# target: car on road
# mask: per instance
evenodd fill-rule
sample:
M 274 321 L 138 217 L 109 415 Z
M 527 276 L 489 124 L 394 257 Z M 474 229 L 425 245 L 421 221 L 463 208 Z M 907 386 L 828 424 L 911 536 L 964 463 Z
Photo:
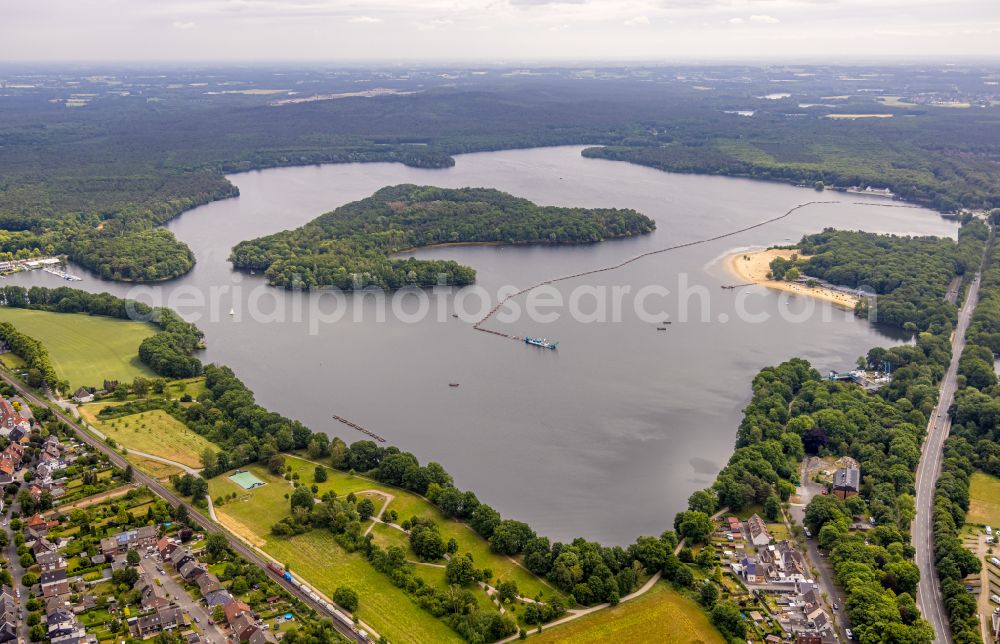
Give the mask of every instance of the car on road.
M 848 640 L 853 640 L 853 633 L 851 629 L 847 628 L 846 630 L 845 628 L 845 634 Z
M 804 533 L 807 538 L 811 538 L 812 537 L 812 533 L 811 532 L 808 528 L 804 528 Z

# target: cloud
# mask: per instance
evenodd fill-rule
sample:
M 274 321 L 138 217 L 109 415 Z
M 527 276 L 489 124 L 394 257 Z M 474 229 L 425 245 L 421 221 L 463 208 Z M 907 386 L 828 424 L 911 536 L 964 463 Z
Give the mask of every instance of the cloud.
M 370 24 L 381 23 L 382 19 L 365 15 L 356 16 L 349 19 L 348 22 L 358 24 Z
M 555 25 L 548 28 L 548 31 L 557 32 L 567 31 L 571 28 L 569 24 L 562 24 L 558 25 Z
M 622 24 L 629 27 L 634 26 L 650 25 L 650 19 L 645 16 L 637 16 L 627 20 Z
M 453 24 L 453 20 L 445 18 L 440 18 L 416 23 L 416 28 L 421 31 L 430 31 Z
M 172 28 L 180 30 L 189 30 L 194 29 L 197 27 L 196 23 L 189 21 L 174 21 L 172 24 Z
M 736 17 L 729 19 L 728 23 L 733 24 L 741 24 L 744 22 L 743 18 L 737 17 Z
M 764 24 L 775 24 L 780 23 L 780 20 L 772 16 L 768 15 L 750 15 L 750 21 L 755 23 Z

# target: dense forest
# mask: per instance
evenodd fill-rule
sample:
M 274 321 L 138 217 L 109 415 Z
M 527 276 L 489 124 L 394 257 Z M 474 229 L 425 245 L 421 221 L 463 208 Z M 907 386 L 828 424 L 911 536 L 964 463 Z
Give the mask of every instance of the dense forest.
M 192 377 L 202 372 L 201 360 L 191 355 L 203 345 L 203 332 L 194 325 L 185 321 L 172 310 L 165 308 L 153 308 L 139 302 L 123 299 L 106 293 L 94 294 L 68 287 L 55 288 L 6 286 L 0 289 L 0 304 L 11 307 L 63 313 L 79 313 L 146 322 L 157 328 L 158 332 L 142 341 L 139 348 L 139 358 L 157 374 L 170 378 Z M 66 384 L 55 381 L 55 371 L 31 363 L 27 354 L 40 355 L 26 346 L 19 351 L 16 346 L 13 351 L 29 361 L 29 365 L 43 371 L 46 384 L 66 391 Z
M 1000 333 L 1000 263 L 991 251 L 990 263 L 982 278 L 979 301 L 967 334 L 967 343 L 959 365 L 959 389 L 950 412 L 953 422 L 950 436 L 946 441 L 942 471 L 936 491 L 934 531 L 936 564 L 955 642 L 961 644 L 981 642 L 976 598 L 965 591 L 964 577 L 980 571 L 982 563 L 975 554 L 965 548 L 959 533 L 965 523 L 970 501 L 970 475 L 977 470 L 1000 477 L 1000 388 L 994 367 Z
M 914 331 L 930 330 L 937 333 L 954 325 L 958 309 L 944 299 L 953 277 L 973 273 L 981 260 L 984 244 L 989 235 L 988 225 L 978 219 L 968 219 L 961 228 L 958 243 L 949 239 L 933 237 L 910 237 L 828 229 L 821 233 L 804 236 L 797 247 L 806 257 L 791 259 L 776 258 L 771 264 L 771 274 L 776 279 L 783 279 L 790 268 L 796 268 L 802 276 L 816 278 L 840 286 L 864 290 L 877 295 L 876 306 L 864 300 L 857 305 L 857 313 L 877 322 Z
M 173 277 L 191 269 L 191 252 L 170 233 L 154 228 L 193 206 L 237 194 L 225 173 L 277 166 L 382 161 L 427 168 L 449 167 L 458 153 L 567 144 L 606 145 L 586 151 L 587 156 L 624 160 L 672 171 L 735 175 L 811 184 L 886 186 L 905 198 L 943 210 L 1000 206 L 995 177 L 1000 118 L 997 108 L 950 109 L 925 106 L 893 107 L 877 102 L 862 80 L 844 81 L 842 72 L 822 67 L 796 81 L 796 98 L 764 100 L 782 69 L 719 66 L 714 68 L 621 70 L 589 77 L 574 70 L 549 69 L 536 75 L 415 72 L 383 82 L 409 93 L 273 106 L 268 97 L 205 91 L 191 79 L 202 78 L 205 85 L 231 82 L 240 87 L 260 87 L 296 76 L 318 91 L 346 91 L 373 83 L 369 69 L 358 73 L 288 70 L 277 80 L 269 70 L 178 70 L 145 74 L 125 69 L 71 80 L 67 74 L 31 73 L 22 87 L 7 86 L 0 113 L 0 253 L 26 249 L 66 255 L 110 280 L 149 281 Z M 919 70 L 919 75 L 884 67 L 872 75 L 886 91 L 953 92 L 955 87 L 982 88 L 979 69 Z M 823 110 L 801 111 L 798 102 L 846 92 L 845 99 Z M 892 114 L 894 118 L 845 120 L 823 118 L 830 111 Z M 90 96 L 85 107 L 67 109 L 66 100 L 77 91 Z M 690 84 L 700 77 L 715 90 L 692 92 Z M 749 108 L 754 115 L 747 119 L 731 112 Z M 118 75 L 113 85 L 99 80 Z
M 269 283 L 288 288 L 334 287 L 345 290 L 374 286 L 391 290 L 409 286 L 428 287 L 443 283 L 460 286 L 474 282 L 475 270 L 452 261 L 400 259 L 390 257 L 405 249 L 444 243 L 517 243 L 576 244 L 649 233 L 655 228 L 655 222 L 633 210 L 541 207 L 497 190 L 478 188 L 448 189 L 409 185 L 382 188 L 371 197 L 344 205 L 298 229 L 240 243 L 233 250 L 230 258 L 236 268 L 266 271 Z

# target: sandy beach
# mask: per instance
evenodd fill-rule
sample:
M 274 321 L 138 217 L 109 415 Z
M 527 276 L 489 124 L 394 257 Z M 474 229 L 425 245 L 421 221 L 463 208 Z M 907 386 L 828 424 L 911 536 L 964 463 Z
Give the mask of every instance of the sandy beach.
M 743 251 L 730 255 L 727 260 L 728 269 L 743 283 L 752 283 L 809 297 L 814 297 L 844 308 L 853 309 L 858 300 L 856 296 L 830 288 L 822 287 L 811 288 L 801 284 L 770 279 L 768 277 L 770 262 L 777 257 L 790 258 L 797 251 L 786 249 L 771 249 L 767 250 Z

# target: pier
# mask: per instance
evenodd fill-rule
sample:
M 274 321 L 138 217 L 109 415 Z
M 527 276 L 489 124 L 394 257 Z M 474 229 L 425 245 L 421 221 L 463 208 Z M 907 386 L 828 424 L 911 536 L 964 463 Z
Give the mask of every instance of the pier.
M 332 415 L 332 418 L 375 439 L 379 442 L 385 443 L 386 439 L 371 431 L 349 420 L 338 415 Z

